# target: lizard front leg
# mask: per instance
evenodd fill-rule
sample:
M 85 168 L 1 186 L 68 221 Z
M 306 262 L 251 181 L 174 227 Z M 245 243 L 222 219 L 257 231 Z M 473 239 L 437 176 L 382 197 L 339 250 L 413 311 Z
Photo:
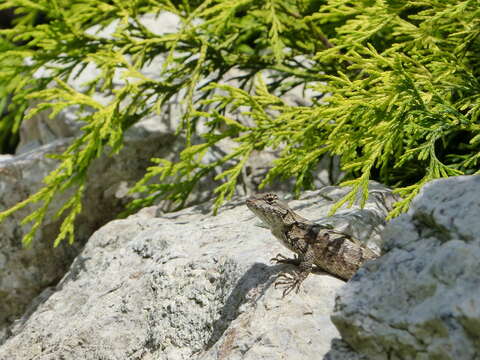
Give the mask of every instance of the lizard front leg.
M 294 254 L 294 258 L 288 258 L 282 254 L 280 253 L 274 257 L 270 259 L 271 262 L 287 264 L 291 264 L 297 266 L 299 266 L 301 262 L 301 261 L 297 254 Z
M 294 259 L 289 259 L 279 254 L 276 258 L 274 258 L 276 262 L 295 264 L 298 268 L 294 274 L 287 273 L 283 273 L 278 276 L 274 286 L 275 288 L 279 287 L 284 288 L 282 295 L 284 297 L 294 290 L 297 294 L 303 281 L 305 280 L 312 270 L 313 266 L 313 262 L 307 257 L 302 256 L 302 257 L 296 255 Z M 282 257 L 279 259 L 277 258 Z

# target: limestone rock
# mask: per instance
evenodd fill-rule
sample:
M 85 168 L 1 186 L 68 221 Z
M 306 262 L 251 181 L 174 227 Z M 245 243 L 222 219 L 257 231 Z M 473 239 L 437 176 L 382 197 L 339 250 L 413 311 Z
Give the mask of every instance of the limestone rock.
M 342 338 L 357 354 L 373 360 L 390 359 L 477 359 L 480 352 L 480 254 L 480 176 L 460 176 L 434 181 L 426 185 L 414 200 L 408 213 L 390 222 L 383 233 L 385 255 L 362 268 L 339 293 L 332 319 L 339 330 Z M 332 350 L 327 359 L 345 359 L 349 351 L 336 353 Z
M 235 201 L 223 207 L 218 216 L 209 215 L 207 204 L 160 216 L 158 207 L 145 208 L 128 219 L 111 221 L 93 235 L 60 283 L 42 293 L 22 319 L 18 320 L 11 329 L 11 336 L 0 348 L 0 359 L 18 360 L 29 359 L 182 359 L 319 359 L 328 351 L 331 339 L 339 335 L 330 320 L 335 293 L 345 283 L 325 273 L 311 274 L 304 283 L 299 294 L 292 294 L 282 300 L 282 291 L 273 287 L 276 274 L 292 268 L 288 265 L 271 265 L 268 260 L 280 252 L 289 254 L 266 229 L 256 226 L 261 223 L 244 205 L 244 201 Z M 337 197 L 347 190 L 332 187 L 305 194 L 304 200 L 291 201 L 290 205 L 302 215 L 313 220 L 322 220 Z M 392 196 L 383 188 L 382 200 L 374 194 L 366 210 L 344 209 L 339 215 L 364 223 L 364 230 L 357 233 L 376 236 L 383 224 L 381 214 L 385 215 L 385 198 Z
M 29 228 L 20 224 L 21 220 L 33 210 L 34 206 L 29 206 L 9 217 L 0 224 L 0 342 L 6 326 L 16 318 L 22 315 L 30 301 L 46 287 L 56 283 L 65 273 L 73 259 L 91 234 L 99 227 L 117 216 L 131 197 L 126 195 L 126 190 L 142 177 L 147 167 L 151 165 L 150 158 L 159 155 L 169 156 L 174 136 L 157 132 L 141 133 L 133 128 L 126 137 L 126 144 L 118 156 L 112 158 L 104 156 L 96 160 L 89 171 L 89 179 L 83 205 L 83 211 L 77 220 L 76 242 L 74 246 L 64 244 L 54 249 L 52 245 L 58 231 L 59 221 L 52 218 L 55 211 L 68 198 L 68 194 L 61 194 L 55 200 L 54 208 L 50 210 L 46 220 L 39 229 L 36 237 L 29 248 L 22 248 L 21 240 Z M 0 159 L 0 210 L 6 210 L 36 192 L 42 185 L 43 178 L 56 168 L 57 162 L 45 155 L 50 154 L 60 154 L 67 148 L 71 140 L 67 138 L 58 140 L 31 151 L 15 156 Z

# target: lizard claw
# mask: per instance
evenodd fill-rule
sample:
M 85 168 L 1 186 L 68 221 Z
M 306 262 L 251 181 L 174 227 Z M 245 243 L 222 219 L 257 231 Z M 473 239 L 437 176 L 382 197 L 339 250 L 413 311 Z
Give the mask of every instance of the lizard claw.
M 282 298 L 294 291 L 298 293 L 300 289 L 302 283 L 307 276 L 302 273 L 297 272 L 294 274 L 283 273 L 277 276 L 277 280 L 274 285 L 275 290 L 278 287 L 284 288 L 282 294 Z
M 287 259 L 287 257 L 286 257 L 280 253 L 279 252 L 276 256 L 271 258 L 270 261 L 271 262 L 277 262 L 275 263 L 281 262 Z
M 295 265 L 299 265 L 300 261 L 297 254 L 294 255 L 294 258 L 288 258 L 285 256 L 279 253 L 274 257 L 270 259 L 271 262 L 280 263 L 291 264 Z

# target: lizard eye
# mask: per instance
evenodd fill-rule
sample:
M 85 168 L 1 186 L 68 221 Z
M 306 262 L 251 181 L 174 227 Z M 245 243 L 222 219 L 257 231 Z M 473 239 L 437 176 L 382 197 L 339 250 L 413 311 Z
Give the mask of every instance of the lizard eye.
M 264 195 L 265 200 L 270 204 L 277 200 L 278 200 L 278 196 L 276 194 L 270 193 L 268 193 Z

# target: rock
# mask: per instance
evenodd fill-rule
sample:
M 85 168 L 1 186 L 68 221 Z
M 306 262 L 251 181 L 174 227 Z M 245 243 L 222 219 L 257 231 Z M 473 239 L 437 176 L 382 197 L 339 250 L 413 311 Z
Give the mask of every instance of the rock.
M 344 341 L 353 351 L 340 352 L 338 356 L 332 351 L 326 359 L 344 359 L 355 354 L 370 359 L 477 359 L 480 349 L 480 252 L 480 176 L 460 176 L 433 181 L 426 185 L 412 203 L 408 212 L 390 222 L 383 233 L 385 255 L 362 268 L 339 293 L 332 318 Z
M 14 156 L 7 154 L 0 154 L 0 164 L 3 161 L 9 160 Z
M 51 143 L 55 140 L 69 138 L 78 134 L 82 125 L 77 119 L 78 118 L 74 111 L 70 108 L 67 110 L 61 111 L 55 118 L 49 118 L 51 111 L 44 111 L 28 119 L 23 120 L 20 127 L 20 140 L 15 152 L 17 155 L 26 153 L 44 145 Z
M 221 208 L 218 217 L 208 214 L 208 204 L 162 215 L 158 207 L 146 208 L 126 219 L 111 221 L 93 235 L 59 284 L 44 291 L 22 318 L 10 330 L 10 336 L 0 348 L 0 359 L 18 360 L 23 359 L 196 359 L 319 359 L 328 351 L 331 339 L 339 336 L 329 319 L 336 291 L 345 283 L 325 273 L 313 274 L 306 279 L 299 294 L 292 294 L 282 300 L 282 291 L 273 287 L 275 276 L 284 270 L 291 269 L 290 265 L 270 265 L 269 259 L 279 253 L 288 253 L 266 229 L 256 226 L 260 221 L 250 213 L 242 201 L 234 201 Z M 376 187 L 367 209 L 341 209 L 339 216 L 365 222 L 365 229 L 359 234 L 377 234 L 382 226 L 385 210 L 383 198 L 390 199 L 389 191 Z M 347 190 L 330 187 L 319 191 L 306 193 L 303 200 L 292 201 L 290 205 L 309 219 L 323 219 L 336 198 Z
M 356 352 L 352 349 L 345 342 L 338 338 L 334 338 L 336 339 L 332 339 L 331 347 L 327 354 L 323 358 L 323 360 L 336 360 L 340 359 L 345 360 L 369 360 L 369 358 L 363 356 Z
M 15 213 L 0 224 L 0 340 L 4 334 L 6 326 L 23 314 L 27 305 L 46 287 L 57 283 L 65 273 L 73 260 L 85 242 L 96 229 L 117 216 L 132 197 L 126 194 L 126 190 L 142 177 L 147 167 L 151 165 L 150 158 L 157 156 L 172 156 L 171 152 L 174 135 L 151 131 L 147 134 L 138 129 L 130 129 L 125 140 L 125 146 L 117 156 L 111 158 L 104 156 L 95 161 L 89 171 L 89 179 L 83 205 L 83 211 L 77 220 L 76 242 L 73 247 L 65 244 L 53 249 L 53 241 L 57 235 L 60 222 L 52 219 L 54 212 L 67 199 L 68 193 L 59 195 L 29 248 L 22 248 L 21 239 L 30 228 L 21 225 L 20 221 L 33 210 L 35 206 L 29 206 Z M 0 158 L 0 211 L 6 210 L 36 192 L 42 185 L 42 179 L 56 167 L 56 161 L 46 156 L 48 154 L 60 154 L 67 148 L 71 140 L 67 138 L 58 140 L 29 152 L 15 156 Z
M 20 240 L 26 229 L 20 225 L 21 218 L 26 215 L 26 211 L 22 210 L 0 224 L 0 340 L 6 330 L 6 326 L 16 318 L 22 315 L 30 301 L 44 288 L 61 278 L 78 251 L 75 247 L 61 246 L 56 249 L 51 249 L 52 226 L 47 222 L 41 231 L 44 235 L 43 241 L 35 241 L 30 249 L 23 249 Z M 65 140 L 50 145 L 33 154 L 26 154 L 16 157 L 9 157 L 0 161 L 0 209 L 4 210 L 19 202 L 39 188 L 42 179 L 54 166 L 54 160 L 44 157 L 44 153 L 57 152 L 64 150 L 66 146 Z

